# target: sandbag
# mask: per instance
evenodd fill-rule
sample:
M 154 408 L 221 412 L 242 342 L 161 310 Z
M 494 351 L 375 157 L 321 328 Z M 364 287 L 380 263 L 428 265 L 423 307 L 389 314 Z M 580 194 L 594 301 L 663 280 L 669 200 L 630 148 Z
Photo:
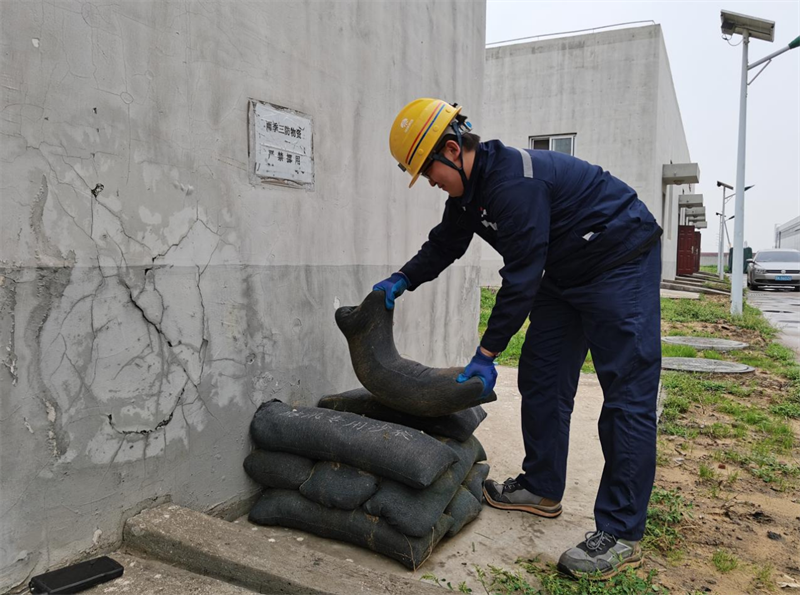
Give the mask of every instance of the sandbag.
M 377 491 L 379 481 L 377 477 L 369 473 L 341 463 L 323 462 L 318 462 L 314 467 L 309 478 L 298 488 L 301 494 L 312 501 L 330 508 L 337 508 L 350 511 L 359 507 Z
M 278 400 L 272 400 L 261 405 L 256 412 L 250 426 L 251 437 L 259 447 L 266 450 L 287 452 L 318 460 L 344 463 L 385 478 L 390 478 L 416 489 L 428 487 L 459 458 L 452 448 L 424 433 L 391 423 L 371 420 L 354 414 L 313 407 L 292 407 Z
M 359 306 L 338 308 L 335 315 L 336 323 L 347 339 L 354 370 L 360 382 L 382 403 L 390 408 L 421 417 L 436 417 L 450 414 L 496 400 L 494 391 L 482 399 L 483 383 L 479 378 L 472 378 L 463 383 L 456 382 L 456 378 L 463 371 L 463 367 L 441 369 L 431 368 L 400 356 L 395 346 L 393 336 L 393 311 L 385 309 L 385 292 L 373 290 Z
M 378 401 L 368 390 L 362 388 L 324 397 L 318 402 L 319 407 L 363 415 L 370 418 L 411 427 L 431 434 L 455 439 L 463 442 L 467 440 L 487 415 L 481 406 L 477 406 L 448 415 L 437 417 L 422 417 L 394 410 Z
M 482 507 L 481 503 L 467 490 L 463 487 L 459 487 L 456 494 L 446 508 L 445 513 L 454 519 L 454 523 L 447 533 L 448 538 L 456 535 L 466 525 L 474 520 L 478 516 L 481 511 Z
M 383 520 L 367 514 L 360 509 L 350 512 L 324 507 L 303 497 L 299 492 L 287 490 L 267 490 L 250 511 L 249 520 L 260 525 L 280 526 L 302 530 L 323 537 L 346 541 L 377 552 L 397 560 L 410 569 L 416 569 L 429 557 L 433 549 L 454 523 L 453 518 L 443 514 L 431 531 L 423 537 L 410 538 L 396 531 Z
M 426 535 L 437 522 L 461 485 L 476 460 L 485 459 L 485 453 L 479 441 L 474 436 L 464 443 L 447 439 L 442 440 L 458 454 L 459 460 L 429 487 L 423 490 L 411 489 L 397 482 L 383 481 L 375 495 L 364 503 L 363 508 L 368 513 L 382 518 L 403 534 L 418 537 Z
M 485 499 L 483 493 L 483 484 L 487 477 L 490 471 L 490 465 L 483 463 L 476 463 L 469 472 L 463 483 L 464 487 L 474 496 L 479 503 L 483 503 Z
M 246 472 L 252 479 L 261 485 L 270 488 L 297 489 L 310 477 L 315 462 L 305 457 L 287 453 L 255 450 L 246 457 L 243 465 Z

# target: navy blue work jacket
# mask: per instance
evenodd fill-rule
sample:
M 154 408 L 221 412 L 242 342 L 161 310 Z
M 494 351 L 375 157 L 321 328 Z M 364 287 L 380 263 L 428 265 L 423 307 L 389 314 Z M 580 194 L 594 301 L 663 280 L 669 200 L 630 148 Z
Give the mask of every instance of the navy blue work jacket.
M 532 308 L 543 274 L 561 287 L 578 286 L 607 270 L 630 260 L 651 247 L 661 235 L 661 228 L 633 189 L 598 166 L 558 152 L 510 148 L 495 140 L 479 144 L 467 187 L 461 197 L 448 197 L 441 223 L 434 228 L 418 253 L 400 269 L 409 278 L 409 290 L 435 278 L 453 262 L 465 253 L 475 233 L 496 249 L 503 258 L 502 285 L 480 345 L 492 352 L 501 352 L 521 327 Z

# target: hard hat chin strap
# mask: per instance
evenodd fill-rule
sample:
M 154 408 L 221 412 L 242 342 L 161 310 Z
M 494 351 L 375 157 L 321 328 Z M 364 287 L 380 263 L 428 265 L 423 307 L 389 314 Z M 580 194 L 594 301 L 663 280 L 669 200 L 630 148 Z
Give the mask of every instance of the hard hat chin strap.
M 455 118 L 448 126 L 453 130 L 456 137 L 459 148 L 459 155 L 462 162 L 461 166 L 456 165 L 455 163 L 448 159 L 438 152 L 433 153 L 430 158 L 458 171 L 460 175 L 464 190 L 466 190 L 468 183 L 468 179 L 463 168 L 464 159 L 463 154 L 463 149 L 461 125 Z

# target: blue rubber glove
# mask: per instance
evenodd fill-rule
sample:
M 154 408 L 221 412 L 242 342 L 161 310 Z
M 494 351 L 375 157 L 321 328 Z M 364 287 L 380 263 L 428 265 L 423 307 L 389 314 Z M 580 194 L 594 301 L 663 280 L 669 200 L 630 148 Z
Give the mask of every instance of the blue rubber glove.
M 461 383 L 465 382 L 470 378 L 476 376 L 480 378 L 485 386 L 481 396 L 487 396 L 493 389 L 496 383 L 497 375 L 494 362 L 494 358 L 483 354 L 479 345 L 474 356 L 463 372 L 457 377 L 457 382 Z
M 386 279 L 373 286 L 373 291 L 380 290 L 384 291 L 386 295 L 385 299 L 386 309 L 391 310 L 394 308 L 396 298 L 400 296 L 408 287 L 408 279 L 403 273 L 397 272 Z

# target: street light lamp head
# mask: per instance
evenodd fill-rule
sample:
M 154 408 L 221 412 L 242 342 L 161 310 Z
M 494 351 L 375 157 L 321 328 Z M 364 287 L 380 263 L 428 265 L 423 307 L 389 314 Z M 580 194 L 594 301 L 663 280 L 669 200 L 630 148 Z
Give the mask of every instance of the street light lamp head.
M 722 10 L 721 13 L 721 28 L 723 34 L 731 36 L 735 34 L 743 35 L 746 31 L 751 38 L 759 39 L 770 42 L 774 42 L 774 34 L 775 24 L 773 21 Z
M 720 181 L 717 181 L 716 183 L 717 187 L 723 187 L 730 190 L 733 190 L 733 186 L 732 186 Z

